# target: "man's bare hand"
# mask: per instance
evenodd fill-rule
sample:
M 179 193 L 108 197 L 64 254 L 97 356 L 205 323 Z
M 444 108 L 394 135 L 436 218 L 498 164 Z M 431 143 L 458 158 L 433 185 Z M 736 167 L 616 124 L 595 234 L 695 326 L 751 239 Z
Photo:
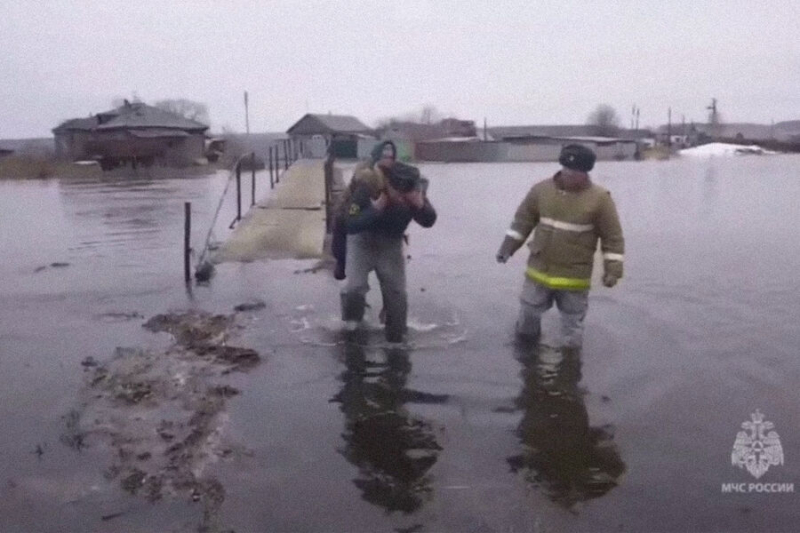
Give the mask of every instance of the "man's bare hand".
M 381 192 L 377 199 L 371 199 L 372 207 L 378 211 L 383 211 L 387 204 L 388 198 L 385 192 Z
M 414 190 L 404 195 L 404 199 L 407 204 L 408 205 L 417 209 L 421 209 L 424 205 L 425 198 L 421 190 Z

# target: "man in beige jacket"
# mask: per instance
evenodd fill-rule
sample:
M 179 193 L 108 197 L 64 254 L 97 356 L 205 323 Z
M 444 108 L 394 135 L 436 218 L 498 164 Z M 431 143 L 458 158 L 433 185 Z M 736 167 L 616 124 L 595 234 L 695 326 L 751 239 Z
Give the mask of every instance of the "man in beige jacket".
M 511 255 L 519 249 L 535 227 L 535 234 L 529 245 L 530 252 L 521 299 L 521 308 L 516 327 L 517 334 L 523 339 L 536 340 L 541 333 L 541 317 L 555 302 L 560 312 L 564 345 L 579 348 L 582 343 L 583 322 L 587 311 L 594 255 L 599 239 L 603 254 L 604 266 L 603 285 L 612 288 L 623 275 L 624 240 L 616 208 L 609 191 L 593 183 L 587 173 L 593 168 L 596 158 L 592 150 L 582 145 L 572 144 L 564 147 L 559 158 L 562 169 L 551 178 L 535 184 L 519 206 L 496 256 L 498 262 L 505 263 Z

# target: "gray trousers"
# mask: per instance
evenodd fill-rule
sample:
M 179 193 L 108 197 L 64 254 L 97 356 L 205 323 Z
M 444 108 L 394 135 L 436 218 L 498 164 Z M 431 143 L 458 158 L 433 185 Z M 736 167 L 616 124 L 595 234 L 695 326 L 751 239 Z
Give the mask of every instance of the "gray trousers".
M 398 337 L 404 334 L 407 328 L 407 299 L 405 265 L 402 237 L 393 238 L 366 232 L 347 236 L 346 269 L 346 284 L 341 293 L 342 307 L 342 319 L 346 321 L 361 321 L 365 315 L 366 295 L 369 290 L 368 276 L 371 271 L 375 271 L 380 285 L 386 317 L 386 337 Z
M 584 319 L 588 310 L 588 290 L 579 291 L 551 289 L 531 280 L 526 278 L 522 290 L 520 311 L 516 326 L 516 330 L 519 335 L 532 338 L 540 337 L 541 331 L 541 317 L 555 302 L 560 312 L 561 326 L 563 341 L 566 346 L 580 347 L 582 343 Z

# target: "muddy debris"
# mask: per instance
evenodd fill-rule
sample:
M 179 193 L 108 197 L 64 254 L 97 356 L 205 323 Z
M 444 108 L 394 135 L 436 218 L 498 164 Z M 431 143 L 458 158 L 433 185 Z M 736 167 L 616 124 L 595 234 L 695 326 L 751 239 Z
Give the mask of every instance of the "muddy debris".
M 122 479 L 121 484 L 124 490 L 132 494 L 136 494 L 139 489 L 144 485 L 147 475 L 144 471 L 134 468 L 131 472 Z
M 266 303 L 259 299 L 254 300 L 242 303 L 235 306 L 234 309 L 237 312 L 244 312 L 260 310 L 266 308 Z
M 47 447 L 45 443 L 44 445 L 40 443 L 38 444 L 37 444 L 33 452 L 37 457 L 37 458 L 41 460 L 41 459 L 44 454 Z
M 65 431 L 60 437 L 60 441 L 67 446 L 77 451 L 81 451 L 86 446 L 85 441 L 86 433 L 80 428 L 80 413 L 76 410 L 72 409 L 68 414 L 63 417 L 65 420 Z
M 86 368 L 90 368 L 99 366 L 99 362 L 92 357 L 93 356 L 89 356 L 87 357 L 81 361 L 80 365 Z
M 124 515 L 126 513 L 122 512 L 117 512 L 113 513 L 101 516 L 101 520 L 104 521 L 108 521 L 113 519 Z
M 108 322 L 114 322 L 129 321 L 141 319 L 145 317 L 139 313 L 134 311 L 135 312 L 106 312 L 95 316 L 99 319 Z
M 211 345 L 206 344 L 202 345 L 194 346 L 191 349 L 200 356 L 213 356 L 214 361 L 219 363 L 228 365 L 237 370 L 241 370 L 253 367 L 260 361 L 260 357 L 257 351 L 247 348 L 242 348 L 220 345 Z
M 228 329 L 233 325 L 233 318 L 225 315 L 213 315 L 200 311 L 189 311 L 184 313 L 172 313 L 156 315 L 143 324 L 144 328 L 154 332 L 167 332 L 172 334 L 178 344 L 187 347 L 208 344 L 221 344 L 225 342 Z
M 226 345 L 235 326 L 234 316 L 214 315 L 200 311 L 155 315 L 143 325 L 148 331 L 170 333 L 176 342 L 162 351 L 136 348 L 117 348 L 109 361 L 98 361 L 87 356 L 81 363 L 86 373 L 85 383 L 79 394 L 77 407 L 65 416 L 65 430 L 60 441 L 77 450 L 89 445 L 108 450 L 109 463 L 102 472 L 107 480 L 117 480 L 124 491 L 153 502 L 166 497 L 186 498 L 200 504 L 197 526 L 198 531 L 220 531 L 216 515 L 225 498 L 225 489 L 219 481 L 206 473 L 206 466 L 220 460 L 235 461 L 250 456 L 244 446 L 225 441 L 226 403 L 242 391 L 223 381 L 231 372 L 249 370 L 262 359 L 254 349 Z
M 34 269 L 34 273 L 38 273 L 43 271 L 49 268 L 62 268 L 70 266 L 70 263 L 66 262 L 54 262 L 49 265 L 43 265 L 38 267 Z

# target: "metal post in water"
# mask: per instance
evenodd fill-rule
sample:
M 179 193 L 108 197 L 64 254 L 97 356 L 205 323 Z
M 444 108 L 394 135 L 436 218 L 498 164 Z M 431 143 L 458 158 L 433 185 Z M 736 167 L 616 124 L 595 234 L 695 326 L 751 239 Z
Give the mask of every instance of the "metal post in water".
M 191 226 L 191 202 L 185 202 L 185 216 L 184 239 L 184 268 L 185 282 L 190 284 L 191 280 L 190 266 L 191 252 L 190 242 Z
M 268 153 L 269 168 L 270 182 L 270 186 L 271 190 L 274 189 L 274 185 L 273 164 L 273 151 L 271 145 L 268 150 L 269 154 Z
M 237 216 L 236 220 L 239 221 L 241 220 L 241 163 L 241 159 L 237 162 L 236 169 L 236 174 L 237 196 Z
M 325 200 L 325 221 L 326 233 L 331 233 L 332 225 L 332 205 L 331 207 L 332 187 L 333 163 L 334 159 L 332 151 L 330 152 L 324 164 L 324 178 Z
M 251 155 L 251 168 L 252 172 L 251 187 L 251 206 L 255 206 L 256 184 L 256 170 L 255 155 L 254 151 Z

